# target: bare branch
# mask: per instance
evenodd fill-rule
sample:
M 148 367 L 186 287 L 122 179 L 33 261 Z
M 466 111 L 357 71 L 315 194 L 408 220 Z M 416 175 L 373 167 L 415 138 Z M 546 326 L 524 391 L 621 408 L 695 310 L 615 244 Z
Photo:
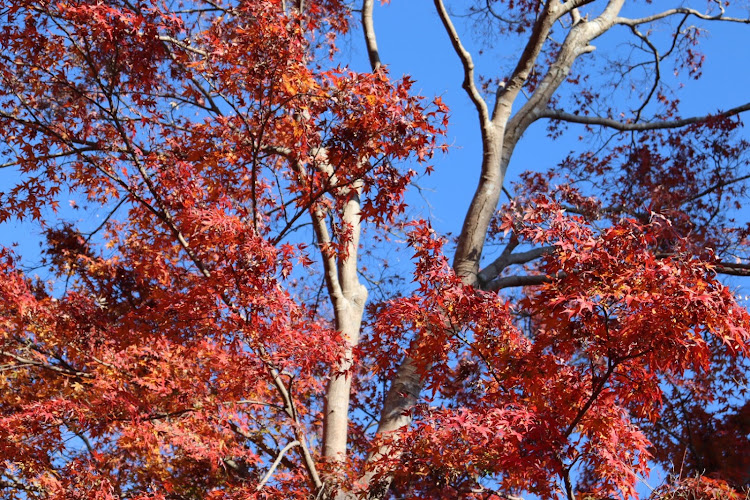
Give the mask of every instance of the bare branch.
M 715 271 L 720 274 L 736 276 L 750 276 L 750 264 L 736 263 L 722 262 L 718 262 L 714 267 Z
M 653 82 L 649 91 L 645 99 L 641 105 L 637 110 L 635 116 L 635 123 L 640 120 L 642 112 L 651 100 L 656 92 L 661 78 L 661 58 L 658 50 L 648 37 L 639 31 L 636 26 L 631 26 L 632 33 L 648 46 L 654 57 L 654 67 Z
M 208 58 L 208 53 L 201 49 L 194 47 L 190 45 L 184 41 L 176 39 L 172 37 L 166 36 L 159 36 L 159 40 L 167 43 L 172 44 L 182 49 L 200 56 L 204 58 Z
M 546 246 L 514 254 L 503 252 L 497 259 L 480 271 L 478 278 L 480 284 L 486 284 L 497 278 L 500 273 L 506 268 L 511 265 L 518 264 L 524 264 L 541 257 L 554 251 L 554 247 Z
M 97 151 L 97 148 L 89 147 L 83 147 L 75 149 L 58 153 L 35 157 L 34 160 L 40 162 L 58 158 L 71 156 L 75 155 L 79 155 L 85 152 Z M 0 164 L 0 168 L 4 168 L 21 165 L 22 160 L 17 159 L 15 160 Z
M 594 2 L 596 0 L 563 0 L 563 5 L 561 10 L 559 14 L 560 17 L 569 13 L 573 14 L 572 13 L 581 7 L 589 4 Z M 580 19 L 580 12 L 578 15 Z
M 373 8 L 374 0 L 363 0 L 361 21 L 362 23 L 369 60 L 373 72 L 377 72 L 381 66 L 381 62 L 374 29 L 373 16 Z
M 680 128 L 716 117 L 728 117 L 737 115 L 750 110 L 750 102 L 731 109 L 711 115 L 706 115 L 666 121 L 644 122 L 637 123 L 620 121 L 610 118 L 598 116 L 578 115 L 561 110 L 555 109 L 549 109 L 539 112 L 536 118 L 539 119 L 543 118 L 587 125 L 591 125 L 602 126 L 624 132 L 629 131 L 641 131 L 656 130 Z
M 259 434 L 253 434 L 246 431 L 234 422 L 230 421 L 229 426 L 232 431 L 239 436 L 246 439 L 253 444 L 270 457 L 279 456 L 278 450 L 273 449 L 263 441 L 263 435 Z M 285 455 L 283 455 L 281 460 L 285 467 L 292 469 L 299 466 Z
M 485 288 L 489 291 L 497 291 L 501 289 L 507 288 L 531 286 L 539 285 L 545 283 L 551 282 L 555 277 L 547 275 L 518 275 L 516 276 L 510 276 L 499 278 L 489 283 Z
M 692 202 L 696 200 L 712 193 L 725 187 L 750 179 L 750 174 L 749 174 L 738 177 L 724 180 L 706 188 L 698 193 L 685 200 L 683 203 L 687 203 Z
M 20 366 L 35 366 L 58 373 L 65 376 L 90 379 L 95 377 L 92 374 L 71 368 L 54 365 L 40 361 L 27 358 L 8 351 L 0 351 L 0 356 L 6 356 L 20 363 Z M 7 369 L 7 365 L 3 367 Z
M 492 121 L 496 124 L 504 124 L 510 116 L 513 103 L 526 82 L 546 41 L 552 27 L 558 18 L 568 10 L 563 10 L 562 6 L 555 1 L 547 1 L 544 8 L 536 20 L 529 40 L 526 44 L 522 54 L 505 87 L 499 88 L 492 115 Z M 545 88 L 544 82 L 545 78 L 533 95 L 537 96 L 544 93 L 539 91 Z M 571 33 L 579 31 L 574 28 Z M 571 8 L 573 4 L 565 6 Z M 571 58 L 570 64 L 575 59 Z M 569 35 L 568 40 L 572 39 Z M 551 75 L 552 71 L 547 74 Z
M 480 126 L 484 136 L 489 122 L 489 117 L 487 105 L 476 86 L 474 72 L 474 64 L 470 53 L 465 49 L 445 7 L 442 0 L 434 0 L 434 4 L 436 8 L 444 27 L 448 34 L 455 51 L 462 63 L 464 71 L 464 80 L 462 86 L 473 103 L 478 113 L 480 121 Z
M 624 0 L 611 0 L 600 16 L 589 22 L 582 22 L 573 26 L 566 37 L 554 61 L 528 101 L 518 110 L 508 122 L 505 133 L 503 159 L 504 163 L 508 162 L 515 146 L 529 125 L 535 121 L 550 101 L 554 94 L 567 77 L 575 61 L 582 55 L 590 52 L 596 49 L 589 43 L 611 28 L 614 20 L 622 7 Z M 510 112 L 510 104 L 504 103 L 508 117 Z M 565 7 L 571 7 L 566 2 Z
M 264 486 L 271 477 L 286 453 L 288 451 L 292 448 L 301 444 L 299 441 L 295 440 L 286 445 L 279 453 L 268 471 L 261 480 L 256 488 L 256 491 L 261 491 Z
M 694 9 L 680 7 L 667 10 L 653 15 L 640 18 L 631 18 L 617 17 L 615 23 L 620 25 L 633 26 L 652 22 L 670 17 L 676 15 L 691 15 L 703 20 L 714 21 L 720 21 L 746 24 L 750 24 L 750 18 L 746 19 L 730 17 L 726 17 L 722 14 L 715 16 L 710 16 Z

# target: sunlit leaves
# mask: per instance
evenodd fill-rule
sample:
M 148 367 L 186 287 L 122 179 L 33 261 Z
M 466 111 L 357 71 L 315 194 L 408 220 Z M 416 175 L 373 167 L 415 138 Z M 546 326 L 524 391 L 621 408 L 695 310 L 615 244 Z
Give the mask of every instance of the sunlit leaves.
M 340 1 L 306 1 L 304 10 L 285 8 L 286 2 L 196 2 L 174 10 L 161 2 L 28 2 L 3 9 L 0 101 L 4 157 L 22 178 L 1 195 L 0 221 L 15 218 L 40 221 L 45 232 L 44 264 L 60 285 L 39 284 L 24 275 L 7 256 L 0 281 L 3 390 L 0 428 L 5 486 L 50 497 L 143 498 L 249 498 L 289 437 L 301 439 L 319 429 L 326 375 L 339 358 L 343 342 L 330 323 L 300 302 L 290 289 L 298 265 L 311 266 L 309 248 L 288 236 L 303 226 L 314 210 L 329 211 L 337 227 L 331 250 L 343 252 L 351 233 L 336 213 L 361 189 L 364 217 L 385 225 L 403 212 L 403 193 L 414 173 L 393 163 L 411 157 L 424 162 L 431 157 L 446 109 L 412 96 L 410 80 L 392 81 L 385 70 L 369 75 L 319 64 L 318 57 L 333 50 L 335 35 L 348 29 L 349 11 Z M 294 451 L 266 489 L 283 498 L 306 497 L 307 478 Z M 88 234 L 74 224 L 58 224 L 48 211 L 70 192 L 79 211 L 101 210 L 105 221 Z

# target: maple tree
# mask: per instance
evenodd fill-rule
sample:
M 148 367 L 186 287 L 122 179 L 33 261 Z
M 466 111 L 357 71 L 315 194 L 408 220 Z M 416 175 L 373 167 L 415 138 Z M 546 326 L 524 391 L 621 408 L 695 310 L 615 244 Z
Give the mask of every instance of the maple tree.
M 485 1 L 465 3 L 469 22 L 521 45 L 511 66 L 478 84 L 473 60 L 442 0 L 433 3 L 463 69 L 463 86 L 477 114 L 483 147 L 475 194 L 455 240 L 439 234 L 427 221 L 406 214 L 405 195 L 415 176 L 430 172 L 449 121 L 443 100 L 418 97 L 409 78 L 393 78 L 379 58 L 371 0 L 353 6 L 342 0 L 197 0 L 178 3 L 153 0 L 16 0 L 0 7 L 0 156 L 16 179 L 0 196 L 0 222 L 15 218 L 42 229 L 44 278 L 37 277 L 10 247 L 0 254 L 0 497 L 5 498 L 508 498 L 529 493 L 544 498 L 633 498 L 637 479 L 653 462 L 685 472 L 653 493 L 654 498 L 740 498 L 749 478 L 746 387 L 750 316 L 720 276 L 750 274 L 747 251 L 749 226 L 738 218 L 749 177 L 740 117 L 750 104 L 728 103 L 725 110 L 684 118 L 662 68 L 672 63 L 677 74 L 700 76 L 699 37 L 707 26 L 750 24 L 739 7 L 720 0 L 670 7 L 626 0 Z M 611 134 L 588 150 L 567 156 L 551 173 L 523 173 L 508 203 L 498 205 L 515 147 L 531 124 L 546 120 L 553 138 L 578 125 L 584 135 Z M 413 282 L 368 299 L 362 253 L 379 256 L 383 272 L 402 234 L 411 252 Z M 372 71 L 360 73 L 336 64 L 336 38 L 360 24 Z M 591 41 L 619 29 L 641 53 L 621 59 L 599 59 Z M 60 198 L 73 198 L 71 210 L 104 218 L 94 227 L 61 219 Z M 596 73 L 606 62 L 611 82 Z M 484 247 L 503 248 L 493 259 Z

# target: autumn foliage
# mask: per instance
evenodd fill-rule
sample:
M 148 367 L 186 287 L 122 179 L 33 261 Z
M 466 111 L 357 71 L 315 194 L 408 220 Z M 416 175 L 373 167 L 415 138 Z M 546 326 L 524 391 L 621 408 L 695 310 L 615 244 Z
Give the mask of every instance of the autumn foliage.
M 525 173 L 507 204 L 490 203 L 476 223 L 470 218 L 455 242 L 406 210 L 405 195 L 415 177 L 432 171 L 431 159 L 444 147 L 448 110 L 442 100 L 417 96 L 408 77 L 394 78 L 370 51 L 373 72 L 357 72 L 336 63 L 336 41 L 355 21 L 347 1 L 283 0 L 166 2 L 16 0 L 0 7 L 0 162 L 15 173 L 0 192 L 0 222 L 18 220 L 43 236 L 39 256 L 24 256 L 9 246 L 0 251 L 0 499 L 396 498 L 493 498 L 530 493 L 543 498 L 631 498 L 654 463 L 676 473 L 653 498 L 742 498 L 750 477 L 747 386 L 750 316 L 720 275 L 747 273 L 748 228 L 734 220 L 727 207 L 741 208 L 747 169 L 738 111 L 619 136 L 605 149 L 568 156 L 554 174 Z M 358 258 L 366 228 L 370 254 L 387 270 L 389 246 L 407 243 L 412 279 L 368 299 Z M 502 2 L 516 26 L 501 33 L 538 37 L 566 3 Z M 543 89 L 541 77 L 516 71 L 507 82 L 507 93 Z M 480 263 L 482 244 L 470 243 L 477 229 L 480 241 L 503 247 L 497 260 Z M 676 100 L 660 95 L 662 121 L 677 120 Z M 556 64 L 565 45 L 536 52 L 542 63 Z M 546 118 L 565 120 L 549 100 Z M 579 179 L 596 179 L 590 192 L 578 188 Z M 574 105 L 584 108 L 593 101 L 582 91 Z M 483 121 L 488 141 L 498 131 Z M 696 60 L 687 60 L 688 73 L 698 71 Z M 571 73 L 568 83 L 584 85 Z

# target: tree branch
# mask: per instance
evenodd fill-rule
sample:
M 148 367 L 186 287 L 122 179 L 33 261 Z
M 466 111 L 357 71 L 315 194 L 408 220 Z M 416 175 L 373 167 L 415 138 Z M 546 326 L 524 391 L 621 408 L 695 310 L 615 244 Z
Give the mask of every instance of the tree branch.
M 679 128 L 704 121 L 714 117 L 730 117 L 750 110 L 750 102 L 723 112 L 719 112 L 713 115 L 708 115 L 665 121 L 633 123 L 623 122 L 610 118 L 595 116 L 577 115 L 560 110 L 554 109 L 549 109 L 542 111 L 537 114 L 537 118 L 543 118 L 587 125 L 592 125 L 601 126 L 624 132 L 629 131 L 642 131 L 657 130 Z
M 556 277 L 547 275 L 517 275 L 513 276 L 501 277 L 487 284 L 488 285 L 484 288 L 489 291 L 497 291 L 506 288 L 532 286 L 550 282 Z
M 518 110 L 508 122 L 505 132 L 503 159 L 504 163 L 509 162 L 515 146 L 528 127 L 539 118 L 559 87 L 565 80 L 570 72 L 572 66 L 579 57 L 595 49 L 589 43 L 611 28 L 614 20 L 622 7 L 624 0 L 611 0 L 601 15 L 592 21 L 578 23 L 571 28 L 554 61 L 527 102 Z M 512 103 L 503 103 L 509 116 Z
M 186 51 L 191 52 L 204 58 L 208 58 L 209 54 L 205 51 L 201 49 L 192 46 L 185 42 L 186 41 L 179 40 L 169 36 L 159 36 L 158 39 L 163 42 L 167 43 L 172 44 Z
M 526 44 L 517 64 L 504 87 L 499 87 L 492 115 L 492 122 L 498 125 L 504 125 L 510 116 L 513 103 L 528 79 L 553 25 L 560 16 L 567 11 L 556 0 L 547 0 L 533 27 L 530 38 Z M 532 98 L 546 92 L 540 91 L 547 86 L 540 84 Z M 574 27 L 571 33 L 580 31 Z M 572 8 L 572 4 L 566 7 Z M 522 113 L 522 109 L 516 116 Z M 537 105 L 532 104 L 531 108 Z M 551 74 L 551 70 L 547 75 Z
M 713 266 L 717 273 L 728 275 L 737 276 L 750 276 L 750 264 L 721 262 L 719 262 Z
M 381 66 L 381 62 L 374 29 L 373 16 L 373 8 L 374 0 L 363 0 L 361 20 L 369 59 L 372 70 L 373 73 L 377 72 Z
M 653 15 L 640 18 L 633 18 L 617 17 L 614 22 L 619 25 L 636 26 L 667 18 L 671 16 L 680 14 L 685 15 L 691 15 L 703 20 L 731 22 L 745 24 L 750 24 L 750 18 L 746 19 L 741 18 L 727 17 L 722 14 L 715 16 L 711 16 L 690 8 L 680 7 L 667 10 Z
M 661 77 L 661 57 L 657 48 L 648 37 L 639 31 L 636 26 L 631 26 L 632 33 L 644 43 L 648 46 L 654 57 L 654 67 L 653 82 L 647 95 L 640 107 L 636 110 L 635 122 L 639 121 L 642 113 L 653 97 L 657 90 Z
M 22 365 L 20 366 L 35 366 L 58 373 L 65 376 L 77 378 L 91 379 L 95 377 L 92 374 L 71 368 L 58 366 L 43 362 L 23 357 L 8 351 L 0 351 L 0 356 L 6 356 L 16 361 Z
M 529 250 L 524 252 L 517 253 L 503 252 L 497 259 L 480 271 L 478 278 L 480 285 L 489 283 L 496 278 L 506 268 L 511 265 L 518 264 L 524 264 L 541 257 L 554 251 L 554 247 L 550 246 L 546 246 Z M 507 248 L 511 248 L 511 244 Z
M 293 447 L 298 446 L 301 444 L 299 441 L 295 440 L 286 445 L 279 453 L 270 468 L 261 480 L 256 488 L 256 491 L 261 491 L 264 486 L 271 477 L 286 453 L 289 450 Z
M 461 61 L 464 72 L 464 80 L 462 86 L 468 95 L 477 111 L 483 135 L 489 124 L 489 115 L 487 105 L 476 86 L 474 72 L 474 64 L 470 53 L 465 49 L 445 7 L 442 0 L 434 0 L 434 4 L 444 27 L 449 36 L 451 42 L 456 53 Z

